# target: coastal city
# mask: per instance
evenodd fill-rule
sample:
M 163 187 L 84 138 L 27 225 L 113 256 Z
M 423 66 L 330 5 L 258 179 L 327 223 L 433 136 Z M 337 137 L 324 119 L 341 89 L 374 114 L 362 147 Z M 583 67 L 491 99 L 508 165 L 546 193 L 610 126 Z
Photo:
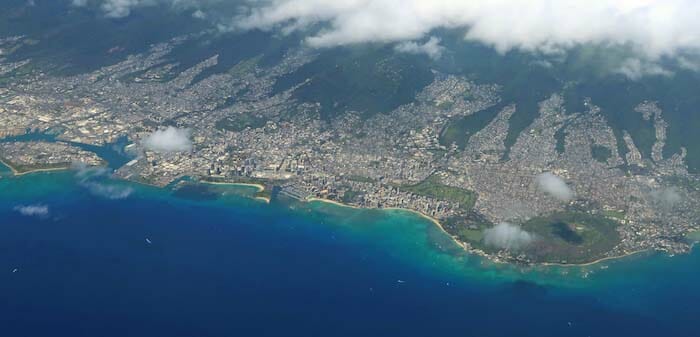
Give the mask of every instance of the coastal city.
M 104 161 L 92 152 L 83 150 L 65 143 L 55 142 L 40 142 L 14 142 L 0 143 L 0 153 L 2 153 L 2 161 L 17 174 L 28 172 L 34 172 L 42 170 L 53 170 L 68 169 L 75 163 L 79 163 L 90 166 L 97 166 L 104 165 Z
M 219 55 L 213 55 L 182 72 L 167 56 L 179 45 L 195 37 L 186 35 L 152 46 L 149 51 L 85 74 L 56 76 L 31 68 L 31 59 L 11 62 L 4 58 L 29 40 L 22 36 L 0 39 L 0 76 L 12 78 L 0 85 L 0 140 L 0 159 L 17 173 L 39 170 L 68 168 L 77 163 L 93 166 L 105 166 L 105 159 L 77 145 L 112 146 L 125 137 L 129 142 L 123 150 L 131 159 L 114 170 L 113 177 L 165 188 L 185 177 L 204 182 L 260 184 L 277 197 L 300 202 L 319 199 L 365 208 L 398 208 L 413 211 L 435 220 L 462 248 L 495 260 L 522 263 L 585 263 L 651 249 L 676 254 L 688 252 L 692 244 L 685 236 L 700 229 L 700 177 L 688 172 L 684 147 L 678 153 L 666 154 L 667 128 L 663 110 L 653 101 L 639 101 L 636 111 L 655 128 L 651 156 L 645 156 L 627 130 L 618 135 L 594 101 L 587 100 L 583 111 L 567 111 L 564 95 L 556 92 L 540 103 L 536 119 L 513 139 L 507 139 L 512 116 L 521 107 L 502 100 L 499 83 L 478 83 L 467 78 L 435 72 L 433 82 L 416 94 L 413 102 L 374 115 L 352 110 L 325 117 L 321 104 L 296 100 L 293 91 L 312 82 L 310 78 L 285 91 L 274 90 L 277 79 L 313 61 L 318 54 L 305 48 L 290 49 L 276 65 L 260 66 L 258 57 L 242 61 L 227 71 L 201 76 L 219 63 Z M 493 108 L 496 116 L 464 138 L 463 144 L 444 141 L 452 121 L 467 118 Z M 502 224 L 518 225 L 533 253 L 517 245 L 492 243 L 492 229 Z M 567 221 L 558 240 L 547 241 L 549 233 L 538 221 Z M 26 134 L 51 134 L 56 140 L 17 141 Z

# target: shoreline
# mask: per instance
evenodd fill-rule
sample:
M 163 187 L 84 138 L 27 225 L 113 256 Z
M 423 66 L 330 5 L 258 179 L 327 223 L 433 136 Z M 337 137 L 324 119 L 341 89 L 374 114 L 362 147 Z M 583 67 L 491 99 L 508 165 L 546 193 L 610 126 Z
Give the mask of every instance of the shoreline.
M 561 267 L 582 267 L 591 266 L 608 261 L 620 260 L 625 258 L 651 251 L 650 249 L 645 249 L 643 250 L 639 250 L 615 256 L 604 257 L 590 262 L 574 264 L 566 264 L 554 262 L 546 262 L 540 263 L 537 265 L 548 267 L 552 266 Z
M 446 231 L 438 219 L 434 218 L 423 213 L 415 210 L 396 207 L 373 209 L 380 210 L 401 211 L 411 213 L 431 222 L 441 231 L 449 237 L 456 244 L 470 254 L 483 257 L 494 263 L 513 264 L 507 261 L 502 261 L 491 258 L 489 254 L 477 249 L 469 248 L 466 243 L 462 242 Z M 600 258 L 589 262 L 565 264 L 554 262 L 545 262 L 533 263 L 527 266 L 534 267 L 584 267 L 593 266 L 608 261 L 620 260 L 620 259 L 651 251 L 648 249 L 644 249 L 631 252 L 620 255 Z M 320 202 L 346 208 L 359 209 L 371 209 L 345 204 L 341 202 L 327 199 L 314 197 L 306 199 L 307 202 Z
M 423 213 L 422 212 L 410 209 L 395 207 L 390 207 L 388 208 L 374 208 L 377 210 L 399 211 L 403 212 L 407 212 L 422 218 L 429 221 L 436 226 L 439 230 L 445 234 L 457 245 L 466 251 L 469 251 L 467 246 L 462 242 L 457 239 L 445 230 L 443 226 L 438 219 L 434 218 Z M 352 205 L 345 204 L 341 202 L 322 198 L 307 198 L 306 201 L 309 202 L 318 202 L 325 203 L 341 207 L 355 209 L 371 209 Z
M 254 187 L 258 190 L 257 192 L 259 193 L 265 191 L 265 186 L 261 184 L 249 183 L 238 183 L 230 182 L 232 183 L 224 182 L 215 182 L 201 180 L 196 182 L 199 183 L 211 185 L 232 186 Z
M 434 218 L 419 211 L 414 210 L 395 207 L 389 208 L 382 208 L 388 210 L 408 212 L 418 216 L 427 220 L 431 222 L 436 226 L 445 234 L 450 237 L 453 242 L 466 251 L 470 253 L 470 251 L 465 243 L 459 240 L 454 236 L 448 232 L 446 230 L 443 226 L 438 219 Z
M 341 207 L 355 209 L 365 209 L 360 207 L 351 205 L 336 201 L 328 199 L 312 197 L 313 198 L 308 198 L 304 200 L 307 202 L 318 202 L 330 204 Z
M 42 173 L 61 171 L 66 171 L 70 170 L 70 167 L 59 167 L 55 168 L 37 169 L 26 171 L 24 171 L 15 173 L 15 176 L 21 176 L 34 173 Z
M 266 190 L 265 186 L 261 184 L 251 183 L 217 182 L 200 180 L 195 183 L 199 183 L 207 185 L 230 186 L 249 187 L 253 187 L 257 189 L 256 193 L 260 193 Z M 269 197 L 259 196 L 252 196 L 251 199 L 259 201 L 269 204 L 271 203 L 271 199 Z
M 70 166 L 50 168 L 41 168 L 33 169 L 25 171 L 21 171 L 19 170 L 11 164 L 0 158 L 0 163 L 10 169 L 14 176 L 21 176 L 33 173 L 49 172 L 64 171 L 69 170 Z
M 466 253 L 485 258 L 491 262 L 514 265 L 516 264 L 510 262 L 492 258 L 491 255 L 479 249 L 470 248 L 468 244 L 462 242 L 445 230 L 439 220 L 423 213 L 415 210 L 397 207 L 379 208 L 368 208 L 346 204 L 338 201 L 323 198 L 309 197 L 301 201 L 306 203 L 317 202 L 350 209 L 361 210 L 365 209 L 370 210 L 379 210 L 398 211 L 410 213 L 430 222 L 451 239 L 451 241 L 464 250 Z M 651 251 L 648 249 L 644 249 L 631 252 L 620 255 L 600 258 L 589 262 L 565 264 L 554 262 L 540 262 L 527 265 L 529 267 L 584 267 L 591 266 L 608 261 L 616 260 Z M 0 163 L 10 168 L 15 176 L 23 176 L 32 173 L 49 173 L 69 170 L 69 167 L 31 170 L 26 172 L 19 172 L 13 167 L 0 159 Z M 261 184 L 249 183 L 229 183 L 219 182 L 197 181 L 196 184 L 222 185 L 234 186 L 255 187 L 258 193 L 265 191 L 265 186 Z M 159 186 L 137 181 L 118 178 L 121 180 L 166 190 L 167 186 Z M 256 196 L 252 196 L 251 199 L 261 201 L 270 204 L 271 200 L 266 197 Z
M 270 198 L 264 197 L 255 197 L 254 200 L 256 200 L 264 202 L 267 204 L 270 204 L 271 202 Z
M 11 165 L 5 161 L 4 161 L 2 157 L 0 157 L 0 163 L 1 163 L 9 169 L 10 169 L 14 176 L 18 174 L 18 171 Z

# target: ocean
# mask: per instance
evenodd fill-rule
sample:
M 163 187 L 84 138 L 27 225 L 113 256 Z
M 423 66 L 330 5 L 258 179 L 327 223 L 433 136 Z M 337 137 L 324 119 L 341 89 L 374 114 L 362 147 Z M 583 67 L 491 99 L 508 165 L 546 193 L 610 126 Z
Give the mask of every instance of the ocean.
M 433 223 L 407 211 L 360 210 L 318 202 L 303 204 L 270 204 L 244 197 L 254 192 L 244 187 L 213 187 L 206 193 L 185 193 L 99 178 L 87 181 L 73 172 L 0 177 L 0 336 L 106 336 L 356 336 L 697 336 L 700 313 L 700 252 L 671 257 L 662 254 L 648 253 L 586 267 L 542 267 L 528 268 L 493 264 L 460 251 Z M 27 212 L 27 205 L 44 211 Z

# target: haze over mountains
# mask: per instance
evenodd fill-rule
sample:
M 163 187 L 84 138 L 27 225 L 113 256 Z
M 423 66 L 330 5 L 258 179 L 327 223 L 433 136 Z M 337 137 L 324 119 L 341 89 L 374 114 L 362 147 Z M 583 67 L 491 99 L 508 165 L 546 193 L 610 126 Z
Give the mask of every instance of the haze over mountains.
M 696 18 L 700 13 L 700 3 L 686 0 L 660 1 L 656 0 L 534 1 L 491 1 L 487 2 L 360 0 L 349 1 L 297 0 L 250 1 L 204 0 L 123 0 L 33 1 L 30 7 L 23 1 L 15 0 L 17 8 L 25 6 L 24 11 L 54 16 L 45 24 L 57 31 L 51 34 L 57 42 L 77 39 L 82 27 L 92 26 L 96 39 L 107 45 L 110 40 L 124 49 L 101 61 L 143 49 L 144 43 L 154 43 L 179 32 L 212 30 L 211 41 L 222 48 L 228 45 L 238 45 L 246 36 L 257 41 L 245 50 L 237 48 L 236 55 L 266 52 L 271 56 L 295 45 L 305 46 L 331 55 L 339 48 L 348 47 L 355 50 L 348 62 L 377 59 L 377 50 L 427 57 L 410 61 L 427 72 L 431 69 L 474 76 L 482 81 L 506 85 L 505 98 L 525 106 L 542 100 L 550 93 L 568 87 L 579 97 L 566 101 L 570 108 L 579 110 L 584 97 L 592 97 L 611 117 L 611 121 L 617 128 L 629 130 L 644 152 L 650 153 L 651 143 L 642 136 L 643 122 L 631 111 L 641 98 L 659 102 L 669 118 L 670 128 L 667 153 L 677 152 L 684 145 L 688 150 L 688 161 L 693 171 L 700 165 L 700 152 L 680 134 L 692 137 L 692 128 L 700 126 L 695 110 L 697 99 L 687 88 L 698 82 L 700 31 Z M 371 103 L 349 108 L 363 110 L 387 110 L 397 106 L 391 103 L 381 108 L 378 99 L 370 99 Z M 605 102 L 605 95 L 614 91 L 631 93 L 630 101 Z M 144 21 L 145 16 L 161 12 L 157 29 Z M 411 77 L 409 86 L 425 86 L 429 81 Z M 525 124 L 531 117 L 519 110 L 514 119 Z M 114 38 L 121 33 L 127 36 L 142 35 L 136 42 Z M 269 38 L 280 41 L 278 51 L 269 50 Z M 110 29 L 109 38 L 98 38 L 101 29 L 94 26 Z M 84 47 L 74 43 L 62 43 L 64 49 Z M 388 101 L 407 102 L 404 98 L 388 97 Z M 216 47 L 208 43 L 209 52 L 216 52 Z M 67 16 L 50 15 L 67 11 Z
M 476 41 L 492 46 L 502 53 L 515 49 L 551 54 L 557 54 L 577 45 L 592 44 L 630 47 L 642 60 L 655 61 L 662 57 L 678 57 L 687 68 L 697 68 L 697 64 L 684 57 L 697 53 L 700 43 L 700 25 L 695 19 L 700 10 L 700 3 L 688 0 L 603 0 L 583 1 L 575 0 L 497 1 L 481 2 L 446 0 L 429 1 L 365 0 L 338 1 L 320 0 L 281 0 L 259 1 L 225 0 L 73 0 L 74 7 L 97 6 L 106 17 L 119 18 L 129 16 L 133 9 L 149 6 L 168 6 L 175 11 L 191 11 L 195 17 L 214 22 L 222 29 L 280 29 L 283 34 L 298 30 L 306 31 L 309 35 L 305 40 L 310 46 L 325 47 L 368 42 L 383 43 L 424 39 L 437 29 L 463 29 L 465 39 Z M 231 24 L 225 24 L 228 17 Z

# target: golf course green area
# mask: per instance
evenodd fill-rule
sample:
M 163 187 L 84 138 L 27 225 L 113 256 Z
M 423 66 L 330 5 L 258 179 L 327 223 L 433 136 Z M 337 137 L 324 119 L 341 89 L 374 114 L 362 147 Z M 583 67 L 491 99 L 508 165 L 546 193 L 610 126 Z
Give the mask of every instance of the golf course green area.
M 467 211 L 472 209 L 475 203 L 477 198 L 476 194 L 472 191 L 456 187 L 444 185 L 441 181 L 438 175 L 432 175 L 423 181 L 415 185 L 409 185 L 399 186 L 400 190 L 418 195 L 458 203 L 460 208 Z

